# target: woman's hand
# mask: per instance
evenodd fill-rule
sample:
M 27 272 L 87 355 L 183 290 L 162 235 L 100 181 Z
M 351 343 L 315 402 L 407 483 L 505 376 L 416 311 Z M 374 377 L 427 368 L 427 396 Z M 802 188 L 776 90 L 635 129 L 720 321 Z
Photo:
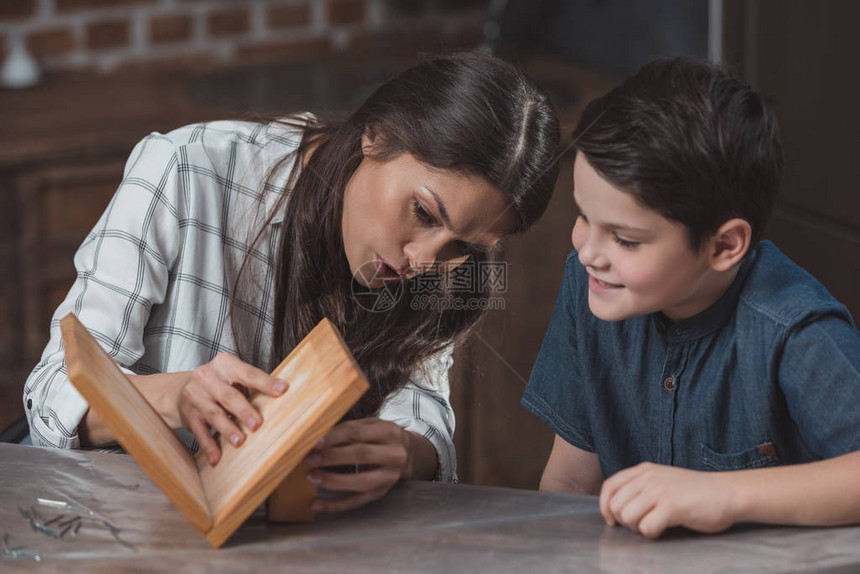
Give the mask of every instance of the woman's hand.
M 308 480 L 322 488 L 350 493 L 335 499 L 317 499 L 312 506 L 313 510 L 331 512 L 353 509 L 381 498 L 401 479 L 432 479 L 436 472 L 437 458 L 435 448 L 427 439 L 405 430 L 397 424 L 375 418 L 368 418 L 344 422 L 337 425 L 321 440 L 305 460 L 305 464 L 313 469 L 308 475 Z M 342 473 L 327 471 L 322 467 L 335 467 L 345 465 L 358 465 L 355 473 Z
M 276 378 L 228 353 L 220 353 L 212 361 L 197 368 L 192 372 L 178 394 L 177 405 L 179 418 L 182 424 L 191 431 L 213 467 L 220 460 L 221 452 L 217 442 L 210 433 L 210 428 L 214 429 L 223 437 L 235 446 L 242 445 L 246 436 L 239 424 L 252 431 L 256 430 L 262 423 L 262 416 L 247 398 L 249 390 L 257 390 L 271 396 L 279 396 L 286 391 L 288 384 L 283 380 Z
M 610 526 L 620 524 L 651 538 L 658 538 L 668 527 L 683 526 L 702 532 L 716 532 L 726 529 L 735 522 L 733 507 L 734 495 L 730 473 L 704 472 L 650 463 L 642 463 L 616 473 L 604 482 L 599 501 L 601 513 Z

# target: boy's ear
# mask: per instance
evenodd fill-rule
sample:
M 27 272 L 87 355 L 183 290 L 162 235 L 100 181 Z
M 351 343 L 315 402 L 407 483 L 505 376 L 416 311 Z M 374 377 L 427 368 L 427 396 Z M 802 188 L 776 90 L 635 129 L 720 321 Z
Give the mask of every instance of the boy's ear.
M 749 249 L 751 241 L 751 226 L 746 220 L 739 218 L 733 218 L 721 225 L 712 237 L 709 247 L 711 251 L 711 267 L 717 271 L 727 271 L 741 261 Z

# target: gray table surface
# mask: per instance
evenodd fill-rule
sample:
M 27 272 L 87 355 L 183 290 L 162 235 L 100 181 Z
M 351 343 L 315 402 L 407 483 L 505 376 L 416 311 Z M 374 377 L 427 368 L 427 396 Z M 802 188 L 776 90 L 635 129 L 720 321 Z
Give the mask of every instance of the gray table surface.
M 489 487 L 402 482 L 381 501 L 348 513 L 320 516 L 315 523 L 302 525 L 268 524 L 259 510 L 219 550 L 211 549 L 203 537 L 182 517 L 129 456 L 0 444 L 0 535 L 23 556 L 0 555 L 0 572 L 27 571 L 74 572 L 254 572 L 275 571 L 307 573 L 601 572 L 614 573 L 811 572 L 860 573 L 860 527 L 810 529 L 804 528 L 746 526 L 708 537 L 677 528 L 657 542 L 622 529 L 607 527 L 599 514 L 596 498 Z M 32 530 L 18 508 L 35 504 L 37 497 L 81 503 L 120 529 L 121 544 L 95 520 L 86 521 L 76 535 L 57 539 Z M 46 519 L 60 512 L 36 506 Z

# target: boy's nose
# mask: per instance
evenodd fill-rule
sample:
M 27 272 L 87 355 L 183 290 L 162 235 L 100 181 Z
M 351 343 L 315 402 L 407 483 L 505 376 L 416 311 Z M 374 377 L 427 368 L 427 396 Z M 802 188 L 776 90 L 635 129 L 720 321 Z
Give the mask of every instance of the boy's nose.
M 605 265 L 605 259 L 600 253 L 597 238 L 593 237 L 589 232 L 586 225 L 582 224 L 580 219 L 576 224 L 572 232 L 572 242 L 574 247 L 577 251 L 580 262 L 589 267 L 600 267 Z
M 577 250 L 579 259 L 582 264 L 586 266 L 591 267 L 595 266 L 597 258 L 594 248 L 590 246 L 589 242 L 584 242 Z

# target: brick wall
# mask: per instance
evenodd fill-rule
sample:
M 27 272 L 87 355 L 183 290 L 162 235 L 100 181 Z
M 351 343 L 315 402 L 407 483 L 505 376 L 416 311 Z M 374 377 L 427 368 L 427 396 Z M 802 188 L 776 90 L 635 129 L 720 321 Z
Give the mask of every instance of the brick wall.
M 186 65 L 190 62 L 224 63 L 305 57 L 350 50 L 362 51 L 415 50 L 430 51 L 475 45 L 479 41 L 484 2 L 473 0 L 55 0 L 0 0 L 0 58 L 4 58 L 16 41 L 23 41 L 45 70 L 92 69 L 105 72 L 131 65 Z

